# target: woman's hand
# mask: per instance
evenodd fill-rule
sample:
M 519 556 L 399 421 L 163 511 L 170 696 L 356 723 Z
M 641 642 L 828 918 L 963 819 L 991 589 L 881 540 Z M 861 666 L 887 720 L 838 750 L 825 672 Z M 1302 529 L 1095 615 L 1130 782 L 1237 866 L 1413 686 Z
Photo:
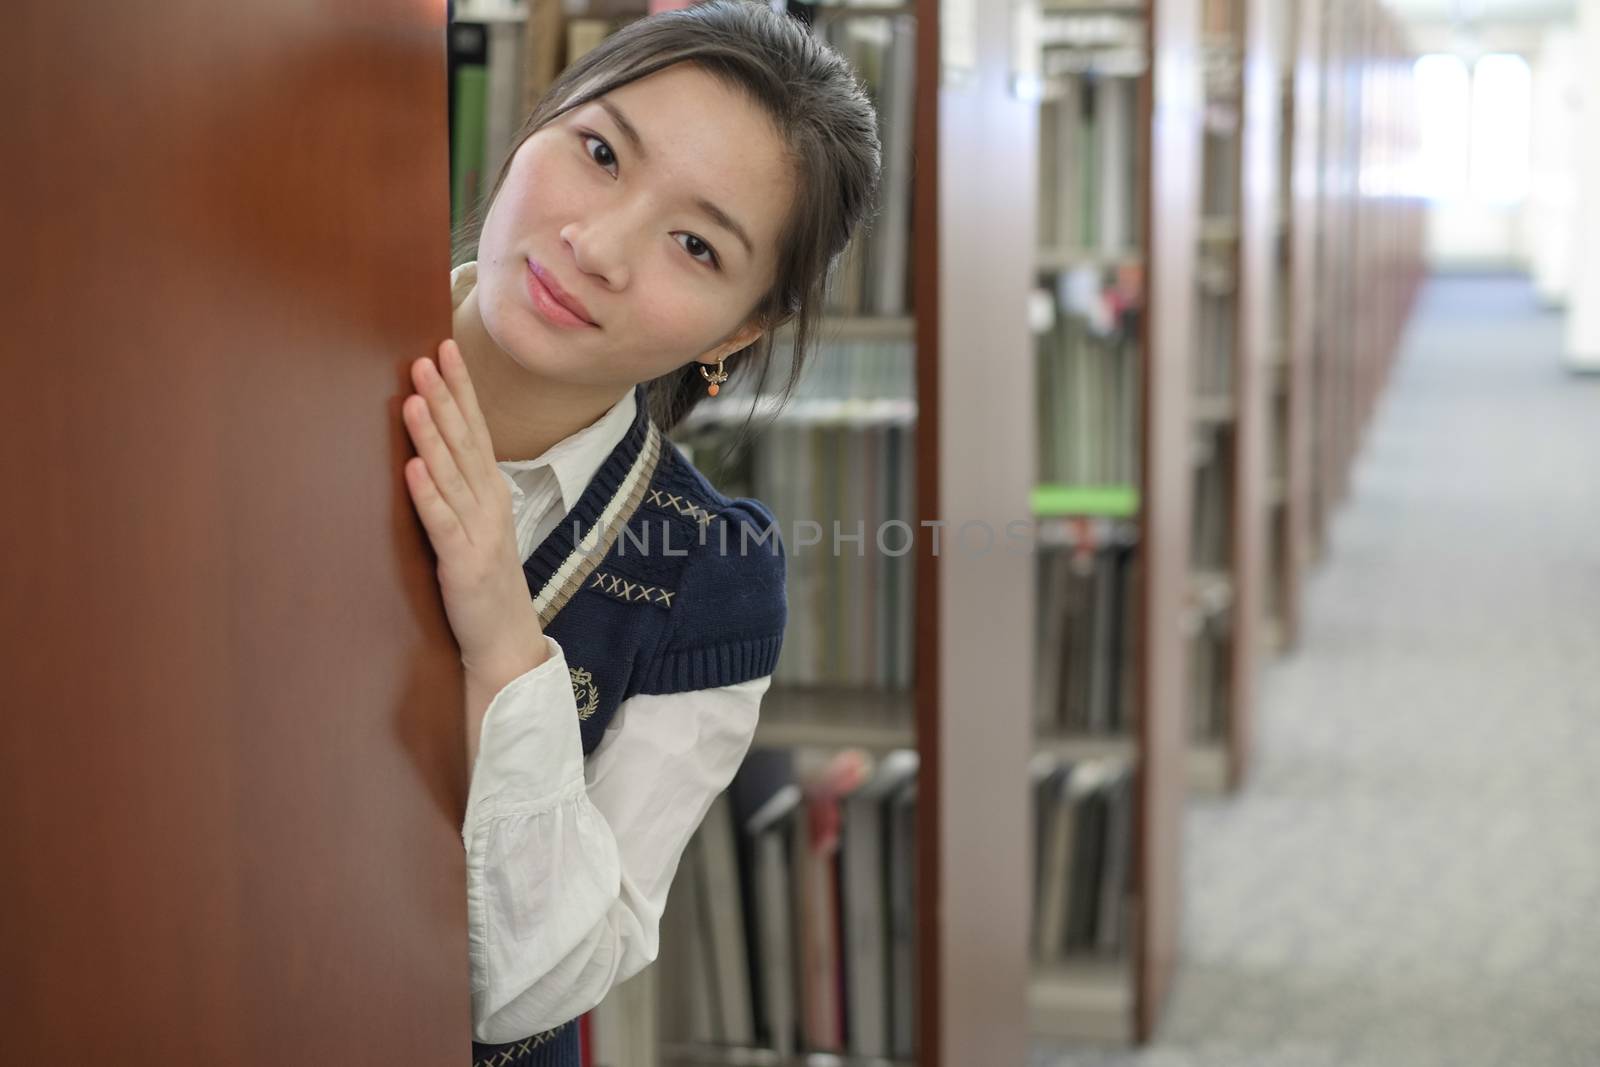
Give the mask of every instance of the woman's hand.
M 459 349 L 452 339 L 439 345 L 439 365 L 424 356 L 413 363 L 410 370 L 419 395 L 408 396 L 402 406 L 403 418 L 419 455 L 405 462 L 404 472 L 412 499 L 437 556 L 437 573 L 449 622 L 458 642 L 469 682 L 475 678 L 497 689 L 544 660 L 545 642 L 519 560 L 509 490 L 495 463 L 493 445 Z

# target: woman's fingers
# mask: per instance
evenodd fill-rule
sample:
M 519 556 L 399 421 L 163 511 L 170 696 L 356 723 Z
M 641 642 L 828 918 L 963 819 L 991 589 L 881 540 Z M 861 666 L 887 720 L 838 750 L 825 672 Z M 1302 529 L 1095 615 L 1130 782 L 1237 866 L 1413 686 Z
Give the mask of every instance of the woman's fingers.
M 440 345 L 440 366 L 444 379 L 449 386 L 471 434 L 477 440 L 487 456 L 492 459 L 493 453 L 492 442 L 486 422 L 476 398 L 475 391 L 456 342 L 452 339 L 448 339 Z
M 429 483 L 435 492 L 452 511 L 458 523 L 477 506 L 476 496 L 463 477 L 449 448 L 432 416 L 432 408 L 425 398 L 408 398 L 402 406 L 407 426 L 419 455 L 425 463 Z
M 483 447 L 464 417 L 452 387 L 441 375 L 438 367 L 432 360 L 420 359 L 413 365 L 413 375 L 419 391 L 428 402 L 430 414 L 440 435 L 453 457 L 458 473 L 475 499 L 482 499 L 486 493 Z
M 427 411 L 445 445 L 474 496 L 478 494 L 476 444 L 467 430 L 467 426 L 445 380 L 438 375 L 438 366 L 427 357 L 411 365 L 411 378 L 416 384 L 416 389 L 427 402 Z
M 443 498 L 429 473 L 427 463 L 419 457 L 408 461 L 404 467 L 407 484 L 417 510 L 436 553 L 442 555 L 456 549 L 466 541 L 466 535 L 455 510 Z

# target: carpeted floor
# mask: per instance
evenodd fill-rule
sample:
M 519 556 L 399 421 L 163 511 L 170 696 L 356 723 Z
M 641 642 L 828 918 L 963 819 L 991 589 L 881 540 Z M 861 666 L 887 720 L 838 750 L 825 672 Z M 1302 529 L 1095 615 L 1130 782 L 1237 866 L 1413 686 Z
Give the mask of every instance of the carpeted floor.
M 1600 379 L 1572 376 L 1561 364 L 1562 319 L 1536 309 L 1529 286 L 1517 279 L 1451 278 L 1427 286 L 1333 529 L 1328 554 L 1309 578 L 1301 648 L 1266 668 L 1253 777 L 1239 798 L 1194 802 L 1185 829 L 1184 959 L 1155 1042 L 1134 1053 L 1039 1047 L 1034 1067 L 1593 1067 L 1600 1064 Z

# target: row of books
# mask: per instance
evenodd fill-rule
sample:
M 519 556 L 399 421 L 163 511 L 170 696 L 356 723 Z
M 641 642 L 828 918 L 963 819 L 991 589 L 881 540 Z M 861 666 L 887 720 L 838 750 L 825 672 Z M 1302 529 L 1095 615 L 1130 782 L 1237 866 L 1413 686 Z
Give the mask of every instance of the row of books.
M 829 314 L 855 316 L 899 316 L 911 309 L 911 216 L 915 82 L 916 19 L 907 15 L 864 16 L 853 12 L 850 18 L 817 17 L 814 31 L 850 63 L 878 111 L 881 142 L 880 199 L 876 215 L 860 229 L 836 264 L 825 306 Z
M 454 21 L 448 27 L 448 104 L 451 186 L 451 224 L 454 228 L 486 195 L 526 115 L 523 100 L 523 25 L 508 20 L 490 23 Z
M 1134 595 L 1138 557 L 1131 535 L 1097 546 L 1041 548 L 1037 555 L 1038 606 L 1036 668 L 1036 731 L 1042 735 L 1124 733 L 1132 728 L 1133 708 Z
M 718 799 L 686 851 L 670 892 L 661 932 L 661 960 L 675 978 L 662 988 L 663 1037 L 668 1048 L 727 1046 L 767 1049 L 782 1057 L 805 1051 L 907 1059 L 914 1057 L 916 754 L 910 750 L 891 752 L 875 762 L 860 751 L 753 750 L 728 792 Z
M 1038 963 L 1057 963 L 1073 957 L 1117 955 L 1128 948 L 1128 897 L 1132 847 L 1133 770 L 1124 760 L 1061 761 L 1041 756 L 1033 766 L 1034 856 L 1035 871 L 1032 924 L 1032 954 Z
M 1058 278 L 1059 294 L 1053 319 L 1036 338 L 1038 421 L 1040 436 L 1039 473 L 1041 482 L 1057 484 L 1134 484 L 1138 482 L 1139 394 L 1138 311 L 1117 296 L 1118 286 L 1114 270 L 1081 267 Z M 1097 315 L 1092 303 L 1099 300 L 1106 310 Z
M 1052 85 L 1052 96 L 1040 102 L 1040 186 L 1038 242 L 1046 248 L 1082 250 L 1106 256 L 1125 256 L 1143 241 L 1139 217 L 1139 140 L 1136 135 L 1137 81 L 1126 76 L 1059 77 Z
M 787 536 L 790 616 L 784 649 L 774 677 L 775 683 L 802 685 L 862 685 L 886 689 L 909 689 L 913 679 L 915 484 L 915 440 L 912 426 L 883 425 L 852 428 L 776 426 L 756 449 L 758 497 L 769 504 Z
M 773 682 L 793 686 L 860 686 L 883 690 L 908 690 L 913 681 L 915 518 L 915 424 L 895 422 L 837 425 L 779 420 L 766 427 L 746 448 L 728 448 L 732 428 L 699 426 L 673 435 L 710 480 L 730 495 L 756 497 L 773 511 L 786 552 L 789 623 Z

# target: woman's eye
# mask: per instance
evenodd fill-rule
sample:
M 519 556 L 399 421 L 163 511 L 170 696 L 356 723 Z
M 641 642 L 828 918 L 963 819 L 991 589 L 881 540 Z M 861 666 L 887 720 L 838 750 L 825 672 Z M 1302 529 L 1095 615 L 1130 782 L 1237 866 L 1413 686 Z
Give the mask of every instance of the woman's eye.
M 581 134 L 581 138 L 590 157 L 597 163 L 608 170 L 616 165 L 617 160 L 609 144 L 602 139 L 592 134 Z M 589 142 L 593 142 L 601 146 L 598 154 L 589 146 Z
M 710 258 L 701 261 L 716 268 L 719 264 L 714 250 L 701 239 L 692 234 L 681 234 L 686 251 L 693 257 L 699 259 L 703 253 Z

